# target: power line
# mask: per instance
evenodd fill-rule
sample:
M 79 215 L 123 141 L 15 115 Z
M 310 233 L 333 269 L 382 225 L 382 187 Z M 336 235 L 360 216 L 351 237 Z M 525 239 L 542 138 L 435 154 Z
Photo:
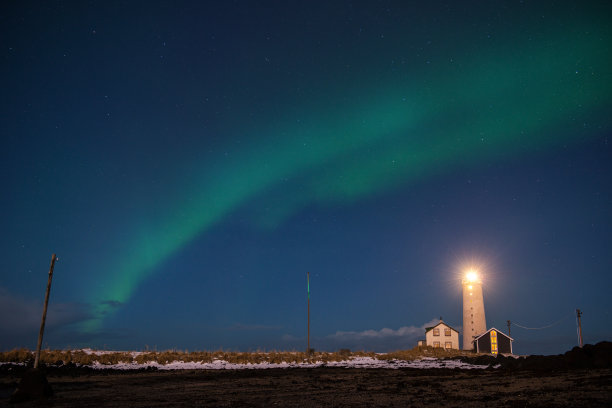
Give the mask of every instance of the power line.
M 526 327 L 522 325 L 512 322 L 511 324 L 520 328 L 528 330 L 537 330 L 546 329 L 554 326 L 558 324 L 569 316 L 574 315 L 574 311 L 573 310 L 570 314 L 566 314 L 561 318 L 553 323 L 540 327 Z

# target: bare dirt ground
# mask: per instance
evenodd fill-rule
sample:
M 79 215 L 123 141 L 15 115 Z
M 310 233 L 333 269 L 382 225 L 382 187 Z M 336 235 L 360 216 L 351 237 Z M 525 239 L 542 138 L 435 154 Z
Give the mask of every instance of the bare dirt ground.
M 0 406 L 29 407 L 36 406 L 61 407 L 265 407 L 271 406 L 294 407 L 346 407 L 351 406 L 418 407 L 439 406 L 464 408 L 489 406 L 504 407 L 612 407 L 612 368 L 546 370 L 508 370 L 503 368 L 482 370 L 418 369 L 358 369 L 336 368 L 247 370 L 149 371 L 122 372 L 107 370 L 100 371 L 76 369 L 48 369 L 47 376 L 55 395 L 46 400 L 9 405 L 9 396 L 16 388 L 24 369 L 3 367 L 0 371 Z

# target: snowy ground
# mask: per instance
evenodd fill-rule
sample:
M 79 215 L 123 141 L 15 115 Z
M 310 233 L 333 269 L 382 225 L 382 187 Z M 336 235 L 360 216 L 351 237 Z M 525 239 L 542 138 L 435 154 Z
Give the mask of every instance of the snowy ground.
M 479 365 L 471 364 L 458 360 L 445 360 L 429 357 L 422 357 L 411 361 L 399 360 L 387 360 L 370 357 L 350 357 L 345 361 L 313 362 L 269 363 L 269 362 L 238 364 L 218 359 L 208 362 L 193 362 L 175 361 L 165 364 L 161 364 L 156 361 L 151 361 L 144 363 L 138 363 L 134 361 L 126 362 L 120 362 L 116 364 L 104 364 L 96 361 L 91 365 L 81 365 L 101 370 L 109 369 L 120 370 L 134 370 L 150 368 L 155 368 L 159 370 L 237 370 L 270 369 L 279 368 L 306 368 L 329 367 L 352 368 L 375 368 L 394 369 L 405 368 L 428 369 L 436 368 L 465 369 L 486 369 L 489 365 Z M 87 348 L 80 350 L 90 355 L 101 355 L 119 353 L 116 351 L 110 351 L 92 350 Z M 133 359 L 146 352 L 129 351 L 120 353 L 130 355 Z M 22 365 L 26 363 L 6 363 L 0 362 L 0 365 L 9 364 Z
M 390 361 L 380 360 L 369 357 L 360 357 L 349 360 L 336 362 L 296 363 L 279 363 L 235 364 L 220 360 L 216 360 L 211 363 L 191 362 L 183 362 L 177 361 L 167 364 L 163 364 L 153 361 L 145 364 L 131 363 L 122 363 L 110 365 L 95 363 L 91 368 L 98 369 L 107 369 L 132 370 L 153 367 L 159 370 L 192 370 L 196 369 L 217 370 L 267 369 L 278 368 L 306 368 L 329 367 L 354 368 L 385 368 L 389 369 L 408 368 L 419 368 L 423 369 L 438 368 L 479 369 L 484 369 L 488 367 L 487 365 L 475 365 L 462 362 L 458 360 L 441 360 L 433 358 L 427 358 L 411 361 L 394 360 Z

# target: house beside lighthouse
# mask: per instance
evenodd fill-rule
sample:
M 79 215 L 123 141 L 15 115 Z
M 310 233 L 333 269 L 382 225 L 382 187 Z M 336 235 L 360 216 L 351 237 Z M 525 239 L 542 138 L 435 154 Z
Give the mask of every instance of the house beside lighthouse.
M 439 323 L 431 327 L 426 327 L 425 345 L 436 348 L 453 349 L 459 349 L 459 332 L 450 326 L 443 322 L 441 317 Z
M 513 339 L 495 328 L 491 328 L 474 339 L 474 350 L 478 353 L 487 353 L 495 355 L 500 353 L 505 354 L 512 354 L 512 345 Z

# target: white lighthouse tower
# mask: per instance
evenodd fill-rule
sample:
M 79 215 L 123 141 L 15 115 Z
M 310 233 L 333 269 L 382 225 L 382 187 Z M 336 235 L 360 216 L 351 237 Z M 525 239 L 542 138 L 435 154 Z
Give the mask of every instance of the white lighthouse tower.
M 473 350 L 473 339 L 486 331 L 486 323 L 482 287 L 482 282 L 476 271 L 469 270 L 462 281 L 463 293 L 463 350 Z

